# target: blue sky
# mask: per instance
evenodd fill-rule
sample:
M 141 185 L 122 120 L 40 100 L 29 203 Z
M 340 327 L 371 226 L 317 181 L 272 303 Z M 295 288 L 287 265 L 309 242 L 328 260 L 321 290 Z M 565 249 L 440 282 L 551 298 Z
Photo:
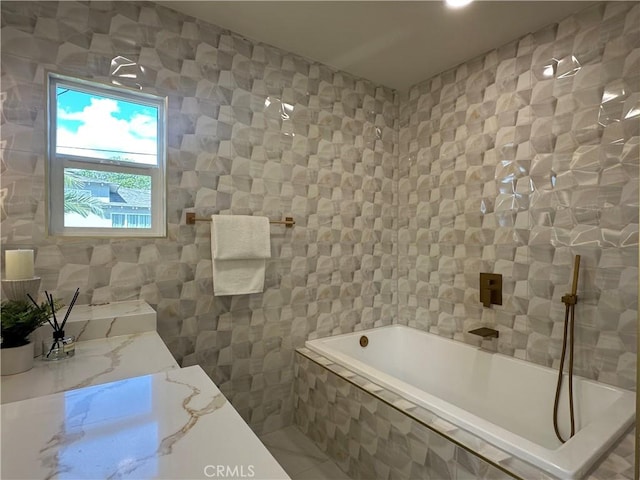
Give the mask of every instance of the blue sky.
M 68 89 L 64 87 L 57 87 L 57 153 L 112 159 L 125 159 L 138 163 L 155 164 L 157 155 L 157 141 L 158 115 L 157 108 L 113 98 Z

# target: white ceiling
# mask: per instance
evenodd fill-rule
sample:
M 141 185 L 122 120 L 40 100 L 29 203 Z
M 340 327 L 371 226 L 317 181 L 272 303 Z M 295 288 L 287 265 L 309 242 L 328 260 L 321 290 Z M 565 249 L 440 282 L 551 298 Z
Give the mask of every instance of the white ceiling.
M 477 1 L 464 9 L 454 10 L 445 7 L 442 1 L 301 1 L 159 1 L 158 3 L 241 34 L 248 38 L 272 45 L 383 85 L 402 91 L 423 80 L 552 23 L 556 22 L 593 3 L 582 1 Z

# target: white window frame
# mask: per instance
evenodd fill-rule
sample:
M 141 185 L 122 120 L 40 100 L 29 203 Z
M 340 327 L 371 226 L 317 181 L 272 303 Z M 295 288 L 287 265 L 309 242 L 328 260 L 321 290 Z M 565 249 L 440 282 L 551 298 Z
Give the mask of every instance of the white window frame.
M 47 167 L 46 171 L 48 191 L 47 197 L 48 235 L 104 237 L 166 237 L 167 232 L 166 219 L 166 206 L 167 98 L 129 89 L 48 72 L 47 77 Z M 56 153 L 57 131 L 57 99 L 56 90 L 60 86 L 108 97 L 158 108 L 157 156 L 157 165 L 150 165 L 125 161 L 76 156 Z M 65 168 L 72 168 L 140 175 L 151 176 L 151 228 L 64 227 L 64 172 Z

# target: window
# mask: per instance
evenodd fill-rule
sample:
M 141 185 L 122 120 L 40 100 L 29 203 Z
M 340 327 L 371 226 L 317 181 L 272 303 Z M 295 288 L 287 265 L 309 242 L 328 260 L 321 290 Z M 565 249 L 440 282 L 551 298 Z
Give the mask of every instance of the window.
M 81 80 L 50 73 L 48 79 L 48 190 L 49 233 L 55 235 L 82 236 L 166 236 L 165 176 L 166 136 L 166 99 L 145 93 Z
M 149 228 L 151 223 L 150 215 L 144 214 L 127 214 L 111 213 L 111 219 L 112 225 L 117 227 L 124 228 Z

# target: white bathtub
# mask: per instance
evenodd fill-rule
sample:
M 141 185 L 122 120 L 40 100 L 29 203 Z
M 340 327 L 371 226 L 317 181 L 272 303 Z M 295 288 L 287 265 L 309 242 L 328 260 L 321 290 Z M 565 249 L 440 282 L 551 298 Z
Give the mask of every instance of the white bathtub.
M 515 456 L 557 477 L 564 479 L 581 478 L 594 463 L 632 424 L 635 416 L 635 393 L 579 377 L 574 377 L 574 398 L 576 417 L 576 435 L 564 444 L 555 438 L 552 415 L 557 372 L 551 369 L 500 354 L 491 353 L 479 348 L 400 325 L 384 327 L 305 342 L 308 348 L 400 395 Z M 569 430 L 566 383 L 563 387 L 560 429 L 565 439 Z M 364 348 L 359 345 L 359 337 L 367 335 L 370 344 Z

